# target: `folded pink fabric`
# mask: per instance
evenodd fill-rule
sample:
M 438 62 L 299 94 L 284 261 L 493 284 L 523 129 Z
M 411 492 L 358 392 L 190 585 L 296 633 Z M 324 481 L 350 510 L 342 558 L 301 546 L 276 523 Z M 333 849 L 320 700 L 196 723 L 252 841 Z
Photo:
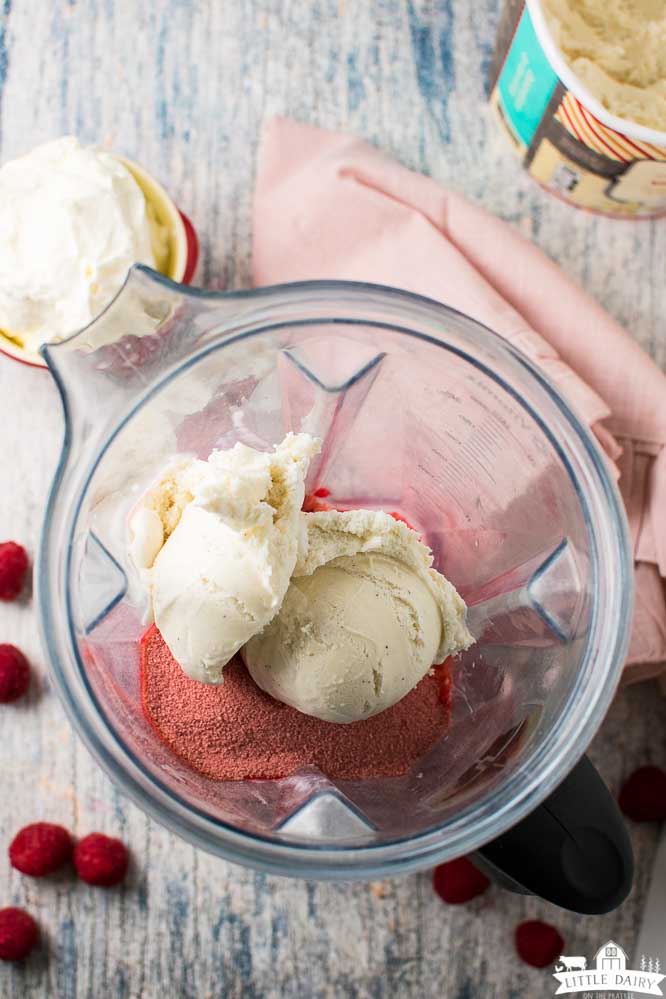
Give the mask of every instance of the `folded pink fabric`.
M 494 329 L 540 364 L 591 429 L 611 460 L 616 463 L 634 544 L 637 598 L 625 678 L 630 681 L 659 676 L 666 692 L 666 604 L 663 581 L 666 572 L 666 377 L 630 336 L 545 255 L 504 222 L 424 176 L 412 172 L 358 138 L 324 131 L 286 119 L 271 120 L 264 135 L 255 196 L 253 274 L 256 285 L 304 279 L 331 278 L 371 281 L 410 290 L 447 303 Z

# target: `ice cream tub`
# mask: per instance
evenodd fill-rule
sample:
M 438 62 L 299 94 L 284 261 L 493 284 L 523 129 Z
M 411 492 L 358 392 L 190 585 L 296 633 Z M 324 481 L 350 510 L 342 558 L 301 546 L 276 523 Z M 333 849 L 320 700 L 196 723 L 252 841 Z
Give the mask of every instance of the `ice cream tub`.
M 490 103 L 504 131 L 529 174 L 551 193 L 578 207 L 620 218 L 648 218 L 666 214 L 666 132 L 627 120 L 610 112 L 578 78 L 558 47 L 546 19 L 542 0 L 507 0 L 500 25 L 490 85 Z

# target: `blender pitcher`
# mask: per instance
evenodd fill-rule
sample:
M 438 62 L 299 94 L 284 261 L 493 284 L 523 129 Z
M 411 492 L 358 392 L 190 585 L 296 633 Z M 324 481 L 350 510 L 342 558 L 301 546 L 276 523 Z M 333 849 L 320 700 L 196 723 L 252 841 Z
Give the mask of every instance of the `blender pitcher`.
M 148 813 L 197 845 L 229 859 L 278 874 L 329 879 L 370 878 L 413 870 L 466 854 L 512 890 L 537 894 L 578 912 L 605 912 L 622 902 L 632 883 L 632 852 L 618 809 L 584 754 L 612 698 L 626 651 L 631 611 L 632 575 L 624 513 L 600 451 L 556 389 L 525 357 L 488 329 L 443 305 L 393 289 L 343 282 L 310 282 L 229 294 L 188 290 L 143 267 L 134 267 L 119 295 L 90 327 L 43 352 L 61 392 L 65 416 L 65 443 L 48 504 L 41 545 L 38 584 L 41 625 L 55 684 L 78 732 L 108 774 Z M 215 781 L 192 770 L 161 741 L 142 714 L 138 664 L 146 595 L 127 557 L 128 514 L 167 461 L 182 452 L 206 458 L 213 448 L 229 448 L 237 441 L 266 450 L 290 432 L 307 431 L 324 441 L 308 477 L 309 488 L 325 485 L 335 506 L 400 510 L 434 551 L 435 567 L 450 579 L 467 602 L 475 644 L 453 661 L 451 722 L 443 738 L 403 777 L 333 781 L 311 766 L 279 780 Z

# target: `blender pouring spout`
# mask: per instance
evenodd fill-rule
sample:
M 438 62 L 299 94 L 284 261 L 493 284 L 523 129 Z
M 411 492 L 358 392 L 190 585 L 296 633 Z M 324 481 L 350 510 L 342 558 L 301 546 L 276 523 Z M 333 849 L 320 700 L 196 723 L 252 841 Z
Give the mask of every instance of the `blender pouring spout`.
M 43 345 L 41 352 L 59 388 L 70 432 L 99 438 L 105 427 L 117 424 L 146 394 L 151 388 L 181 366 L 213 339 L 223 339 L 226 327 L 232 324 L 232 317 L 242 311 L 241 296 L 222 293 L 204 293 L 173 282 L 147 266 L 135 265 L 129 272 L 124 284 L 102 313 L 88 325 L 64 340 Z

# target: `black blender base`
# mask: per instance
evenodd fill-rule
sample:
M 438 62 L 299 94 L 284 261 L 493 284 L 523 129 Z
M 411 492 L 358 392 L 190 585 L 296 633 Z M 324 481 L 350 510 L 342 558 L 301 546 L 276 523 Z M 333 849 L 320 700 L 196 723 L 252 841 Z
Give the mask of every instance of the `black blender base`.
M 479 849 L 470 859 L 495 882 L 515 893 L 536 895 L 563 908 L 582 914 L 604 914 L 617 908 L 627 897 L 632 887 L 634 864 L 631 842 L 619 809 L 603 781 L 587 757 L 583 757 L 574 769 L 542 805 L 502 836 Z

